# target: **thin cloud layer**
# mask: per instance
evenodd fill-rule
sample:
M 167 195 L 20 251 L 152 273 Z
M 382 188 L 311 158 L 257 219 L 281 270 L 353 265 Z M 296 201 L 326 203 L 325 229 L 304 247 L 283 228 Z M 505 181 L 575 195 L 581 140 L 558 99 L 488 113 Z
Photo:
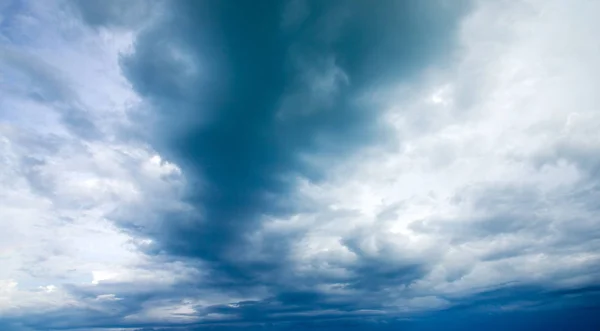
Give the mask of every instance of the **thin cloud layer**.
M 378 2 L 262 1 L 249 3 L 204 1 L 50 1 L 41 3 L 11 0 L 0 4 L 0 119 L 1 155 L 0 256 L 0 328 L 11 330 L 247 330 L 350 329 L 465 330 L 478 328 L 528 330 L 596 330 L 600 325 L 596 316 L 600 274 L 600 229 L 597 216 L 599 198 L 600 98 L 594 89 L 600 69 L 600 50 L 594 42 L 599 5 L 588 1 L 384 1 Z

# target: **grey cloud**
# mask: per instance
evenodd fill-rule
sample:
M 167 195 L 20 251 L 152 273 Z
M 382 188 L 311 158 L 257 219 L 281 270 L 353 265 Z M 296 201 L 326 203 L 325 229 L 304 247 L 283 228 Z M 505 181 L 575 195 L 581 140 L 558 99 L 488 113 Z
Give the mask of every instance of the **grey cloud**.
M 84 139 L 97 139 L 103 135 L 95 125 L 93 116 L 85 110 L 67 78 L 56 68 L 37 56 L 29 54 L 23 51 L 13 49 L 9 47 L 2 47 L 0 51 L 0 70 L 11 84 L 12 92 L 9 88 L 8 97 L 12 98 L 30 100 L 41 105 L 53 106 L 53 110 L 58 112 L 66 126 L 72 133 Z
M 3 72 L 6 77 L 13 77 L 16 79 L 26 79 L 25 85 L 31 90 L 21 92 L 29 95 L 33 99 L 43 102 L 63 102 L 74 98 L 74 93 L 66 81 L 64 77 L 61 76 L 60 71 L 35 56 L 3 46 L 0 50 L 0 58 Z M 20 85 L 15 84 L 14 87 Z
M 90 140 L 96 139 L 101 137 L 102 135 L 101 131 L 95 125 L 91 115 L 87 114 L 81 109 L 69 107 L 63 111 L 62 115 L 63 121 L 67 127 L 75 134 L 83 139 Z
M 90 1 L 84 0 L 71 0 L 71 2 L 81 15 L 84 20 L 89 24 L 93 26 L 106 26 L 129 27 L 139 27 L 151 17 L 153 8 L 158 1 L 130 0 L 126 1 L 114 0 L 106 0 L 102 1 L 94 0 Z

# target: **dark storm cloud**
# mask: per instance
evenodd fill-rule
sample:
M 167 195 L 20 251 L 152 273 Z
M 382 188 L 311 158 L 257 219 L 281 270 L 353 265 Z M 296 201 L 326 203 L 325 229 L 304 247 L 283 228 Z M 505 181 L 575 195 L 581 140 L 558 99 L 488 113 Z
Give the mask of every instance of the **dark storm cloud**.
M 293 199 L 294 177 L 304 177 L 318 182 L 322 175 L 320 167 L 307 162 L 305 156 L 318 157 L 324 166 L 332 160 L 338 160 L 371 142 L 385 139 L 387 128 L 380 123 L 376 112 L 357 101 L 358 96 L 373 87 L 391 80 L 407 79 L 451 49 L 457 19 L 468 9 L 463 1 L 450 6 L 418 1 L 382 1 L 375 4 L 358 1 L 344 3 L 315 1 L 292 5 L 302 11 L 294 18 L 287 4 L 277 1 L 239 2 L 185 2 L 181 1 L 164 23 L 145 32 L 137 41 L 134 54 L 123 60 L 123 68 L 138 92 L 152 102 L 155 109 L 153 139 L 160 152 L 181 165 L 187 177 L 192 179 L 188 197 L 201 216 L 170 216 L 163 221 L 162 232 L 155 234 L 158 248 L 170 254 L 193 256 L 212 262 L 216 275 L 235 284 L 255 283 L 266 270 L 273 271 L 285 264 L 285 254 L 290 239 L 277 241 L 278 245 L 265 245 L 259 253 L 266 257 L 259 262 L 240 258 L 250 248 L 249 240 L 263 216 L 281 216 L 301 208 Z

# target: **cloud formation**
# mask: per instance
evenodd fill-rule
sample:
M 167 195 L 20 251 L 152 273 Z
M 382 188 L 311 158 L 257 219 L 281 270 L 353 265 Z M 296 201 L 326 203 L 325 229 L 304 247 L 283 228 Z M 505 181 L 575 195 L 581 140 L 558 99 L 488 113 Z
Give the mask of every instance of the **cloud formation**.
M 264 269 L 278 269 L 285 256 L 267 256 L 285 254 L 291 240 L 263 239 L 264 247 L 256 247 L 252 237 L 266 217 L 277 217 L 295 212 L 299 208 L 311 208 L 294 203 L 296 182 L 304 177 L 319 182 L 323 166 L 312 164 L 314 156 L 321 158 L 323 163 L 337 162 L 353 151 L 374 141 L 384 140 L 388 129 L 356 96 L 371 83 L 368 77 L 373 71 L 384 72 L 368 63 L 373 54 L 384 52 L 399 58 L 394 71 L 409 78 L 417 66 L 425 66 L 435 39 L 450 36 L 454 22 L 450 19 L 432 24 L 437 11 L 418 13 L 424 5 L 388 3 L 371 8 L 361 2 L 341 7 L 333 4 L 305 3 L 305 10 L 310 12 L 301 26 L 292 31 L 281 30 L 282 12 L 288 9 L 276 2 L 259 5 L 181 3 L 164 23 L 146 31 L 138 38 L 135 52 L 123 61 L 125 72 L 139 93 L 153 101 L 161 137 L 169 138 L 160 142 L 169 156 L 200 184 L 190 188 L 188 197 L 201 215 L 180 220 L 169 217 L 169 229 L 157 237 L 158 249 L 174 254 L 197 257 L 212 263 L 220 278 L 239 284 L 243 281 L 255 282 Z M 420 13 L 421 19 L 410 26 L 423 37 L 417 40 L 390 31 L 404 31 L 405 20 L 389 14 L 385 10 L 395 11 L 407 17 Z M 206 19 L 174 24 L 172 19 L 180 20 L 183 12 Z M 186 124 L 163 127 L 164 121 L 170 122 L 173 117 L 176 124 L 183 118 Z M 460 10 L 454 9 L 442 14 L 458 16 Z M 412 49 L 403 53 L 401 46 Z
M 600 98 L 594 89 L 600 68 L 600 49 L 594 45 L 598 5 L 588 1 L 431 1 L 329 2 L 301 0 L 244 2 L 184 1 L 61 1 L 35 2 L 10 0 L 3 4 L 0 25 L 0 125 L 2 172 L 0 219 L 0 327 L 9 330 L 79 330 L 328 329 L 447 329 L 594 330 L 597 326 L 600 237 L 597 215 L 599 198 Z

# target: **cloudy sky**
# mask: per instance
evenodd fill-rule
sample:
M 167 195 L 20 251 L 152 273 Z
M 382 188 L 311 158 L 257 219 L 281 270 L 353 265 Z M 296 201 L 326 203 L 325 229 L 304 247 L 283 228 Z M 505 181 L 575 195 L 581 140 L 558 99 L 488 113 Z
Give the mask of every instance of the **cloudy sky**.
M 157 331 L 230 330 L 598 330 L 600 326 L 600 47 L 598 40 L 600 0 L 414 0 L 344 1 L 296 0 L 282 1 L 120 0 L 0 0 L 0 329 L 8 331 L 69 330 Z

